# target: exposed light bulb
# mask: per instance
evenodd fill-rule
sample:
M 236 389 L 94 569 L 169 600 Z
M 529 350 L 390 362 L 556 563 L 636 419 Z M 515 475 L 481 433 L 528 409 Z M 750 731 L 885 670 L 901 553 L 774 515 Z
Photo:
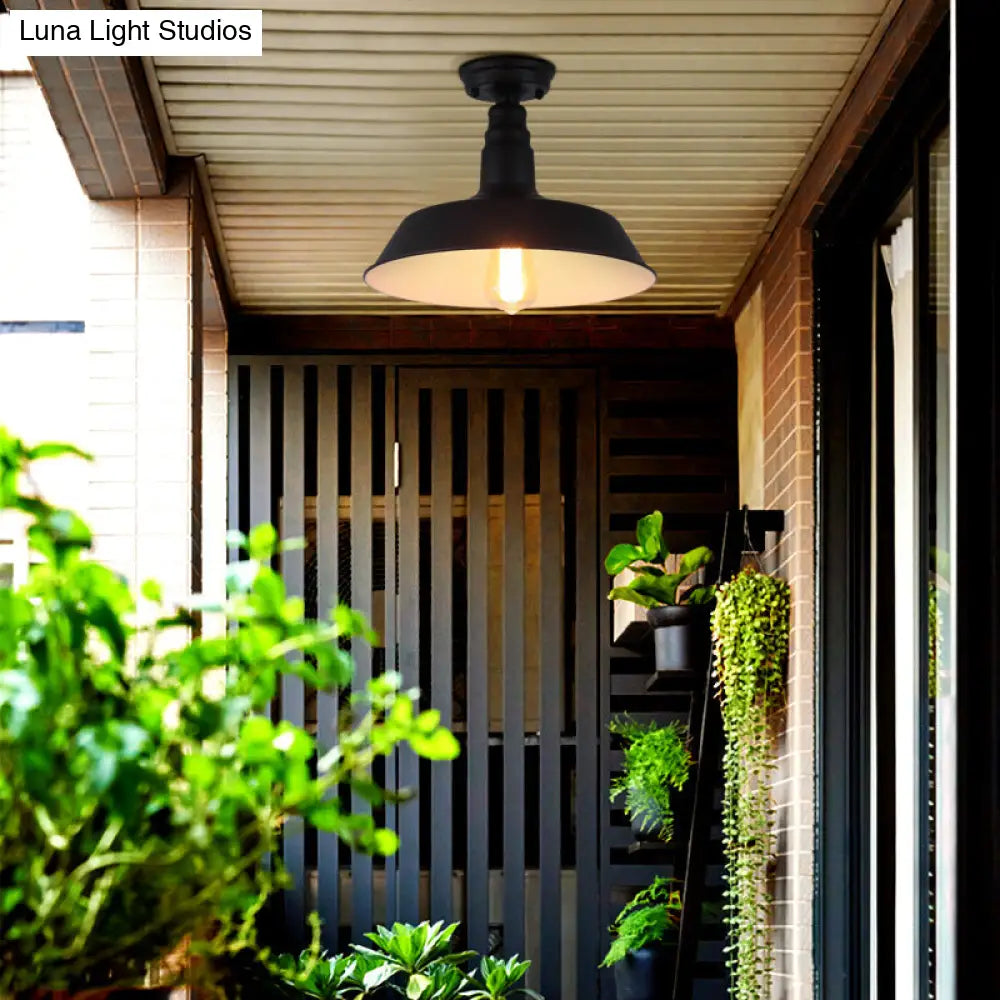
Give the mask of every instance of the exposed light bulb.
M 536 295 L 536 288 L 534 270 L 529 251 L 518 248 L 499 248 L 492 251 L 488 270 L 487 297 L 493 306 L 512 315 L 532 304 Z

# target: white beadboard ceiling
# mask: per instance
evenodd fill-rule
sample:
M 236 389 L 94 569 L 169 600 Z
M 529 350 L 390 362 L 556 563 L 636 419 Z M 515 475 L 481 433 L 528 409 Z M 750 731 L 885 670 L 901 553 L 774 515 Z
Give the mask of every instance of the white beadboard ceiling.
M 203 156 L 230 286 L 240 306 L 258 311 L 428 311 L 372 293 L 360 278 L 406 212 L 475 193 L 487 106 L 466 97 L 455 70 L 466 58 L 496 52 L 524 52 L 550 58 L 558 68 L 549 96 L 527 106 L 541 194 L 593 204 L 618 216 L 659 279 L 649 292 L 609 307 L 661 311 L 722 309 L 826 123 L 898 3 L 884 0 L 505 0 L 500 13 L 459 0 L 263 0 L 263 58 L 157 58 L 149 65 L 173 153 Z M 152 0 L 149 8 L 241 8 L 246 0 Z

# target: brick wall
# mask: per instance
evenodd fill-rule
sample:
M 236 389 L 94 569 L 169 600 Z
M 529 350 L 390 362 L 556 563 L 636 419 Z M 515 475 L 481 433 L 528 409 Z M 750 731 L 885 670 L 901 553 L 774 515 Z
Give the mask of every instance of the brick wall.
M 36 81 L 29 73 L 0 74 L 0 230 L 13 248 L 0 271 L 0 321 L 84 321 L 83 334 L 0 334 L 0 420 L 29 440 L 62 439 L 81 445 L 96 456 L 90 467 L 69 459 L 40 468 L 40 485 L 58 501 L 80 509 L 95 530 L 95 554 L 135 582 L 156 576 L 168 594 L 183 597 L 210 577 L 216 593 L 224 586 L 226 494 L 226 329 L 203 243 L 202 210 L 193 173 L 181 169 L 166 198 L 90 201 L 79 185 Z M 215 327 L 202 338 L 201 315 L 209 302 Z M 210 570 L 202 555 L 202 535 L 215 539 Z
M 202 589 L 206 595 L 222 598 L 225 593 L 225 578 L 227 555 L 224 539 L 228 528 L 228 438 L 227 433 L 228 411 L 228 370 L 227 329 L 217 325 L 204 328 L 202 437 L 203 441 L 202 514 Z M 204 634 L 213 634 L 225 626 L 219 618 L 206 616 L 203 626 Z
M 136 582 L 155 575 L 169 594 L 186 595 L 190 582 L 190 529 L 192 484 L 192 412 L 191 401 L 192 299 L 191 196 L 183 188 L 165 199 L 91 202 L 90 299 L 88 314 L 88 441 L 95 458 L 91 479 L 90 518 L 95 531 L 97 555 Z
M 790 233 L 788 241 L 776 249 L 770 270 L 766 271 L 745 310 L 753 310 L 758 293 L 761 301 L 764 335 L 763 422 L 764 452 L 763 497 L 765 508 L 785 510 L 786 524 L 774 550 L 767 554 L 768 567 L 790 583 L 792 603 L 786 709 L 774 722 L 778 734 L 778 769 L 774 785 L 779 860 L 775 878 L 773 916 L 775 955 L 774 1000 L 791 1000 L 810 995 L 812 986 L 812 938 L 814 802 L 814 580 L 813 509 L 811 251 L 807 232 L 800 229 Z

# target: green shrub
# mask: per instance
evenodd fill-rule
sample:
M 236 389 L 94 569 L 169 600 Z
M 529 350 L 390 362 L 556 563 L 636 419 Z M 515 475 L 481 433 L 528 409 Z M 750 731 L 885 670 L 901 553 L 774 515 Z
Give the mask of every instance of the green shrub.
M 23 588 L 0 587 L 0 997 L 31 989 L 67 989 L 140 983 L 149 964 L 188 939 L 193 954 L 231 954 L 254 946 L 255 916 L 273 892 L 288 884 L 278 850 L 281 825 L 294 815 L 343 838 L 360 851 L 392 853 L 396 835 L 376 828 L 370 816 L 351 815 L 336 796 L 338 785 L 347 785 L 377 804 L 387 796 L 372 780 L 371 763 L 405 740 L 418 754 L 440 760 L 456 757 L 458 745 L 433 712 L 416 713 L 416 692 L 400 690 L 399 675 L 385 674 L 352 695 L 330 746 L 288 722 L 271 723 L 270 704 L 284 678 L 298 678 L 306 686 L 330 693 L 352 682 L 352 661 L 344 645 L 374 638 L 363 617 L 342 605 L 325 622 L 305 620 L 302 599 L 289 597 L 269 561 L 281 547 L 269 525 L 231 539 L 248 557 L 229 568 L 229 596 L 222 605 L 166 608 L 156 583 L 143 584 L 142 594 L 159 612 L 153 625 L 139 627 L 129 586 L 110 569 L 88 558 L 91 536 L 82 519 L 23 489 L 28 462 L 79 451 L 52 443 L 30 448 L 0 428 L 0 510 L 18 511 L 26 518 L 29 544 L 40 559 Z M 217 637 L 197 636 L 201 611 L 221 612 L 229 628 Z

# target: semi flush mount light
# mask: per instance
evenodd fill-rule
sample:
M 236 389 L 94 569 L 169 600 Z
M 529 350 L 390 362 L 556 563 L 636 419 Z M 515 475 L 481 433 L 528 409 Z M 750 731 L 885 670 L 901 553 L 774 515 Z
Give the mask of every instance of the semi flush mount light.
M 421 209 L 404 218 L 375 264 L 365 270 L 364 279 L 371 288 L 395 297 L 428 304 L 473 309 L 497 308 L 512 314 L 528 307 L 544 309 L 586 305 L 618 299 L 643 291 L 655 282 L 655 274 L 644 262 L 620 223 L 611 215 L 590 206 L 540 197 L 535 186 L 534 157 L 526 124 L 525 101 L 541 99 L 548 91 L 556 67 L 547 60 L 523 55 L 499 55 L 469 60 L 458 71 L 469 97 L 492 104 L 482 153 L 480 190 L 474 197 Z

